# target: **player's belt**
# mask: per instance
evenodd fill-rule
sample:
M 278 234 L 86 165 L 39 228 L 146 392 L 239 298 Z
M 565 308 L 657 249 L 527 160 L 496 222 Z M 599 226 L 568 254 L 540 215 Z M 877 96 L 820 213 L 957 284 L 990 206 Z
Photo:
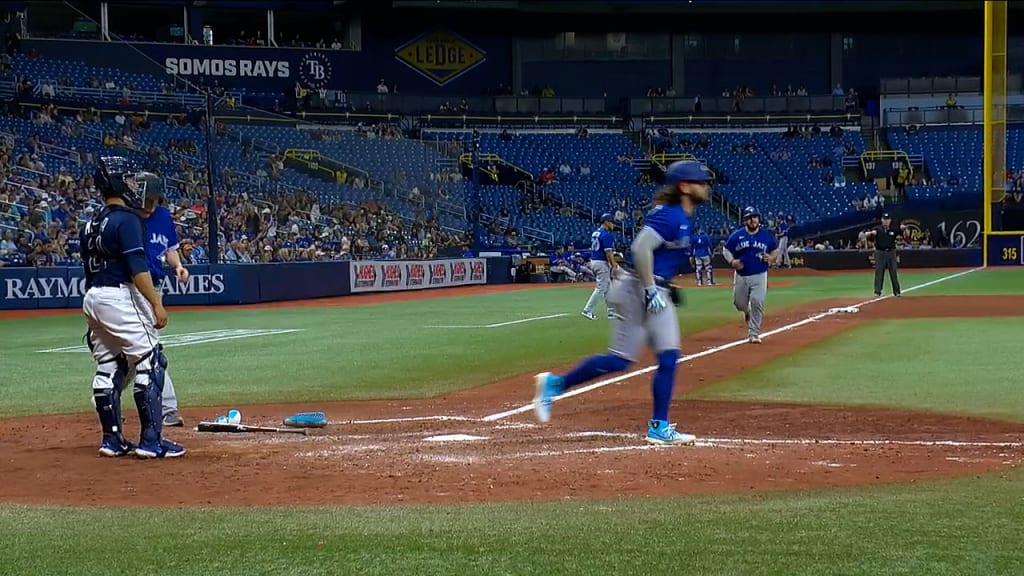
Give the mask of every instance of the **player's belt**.
M 669 281 L 659 276 L 654 276 L 655 285 L 667 289 L 671 289 L 672 287 Z M 633 269 L 625 265 L 620 265 L 618 269 L 621 269 L 623 273 L 629 274 L 635 278 L 639 279 L 638 273 Z

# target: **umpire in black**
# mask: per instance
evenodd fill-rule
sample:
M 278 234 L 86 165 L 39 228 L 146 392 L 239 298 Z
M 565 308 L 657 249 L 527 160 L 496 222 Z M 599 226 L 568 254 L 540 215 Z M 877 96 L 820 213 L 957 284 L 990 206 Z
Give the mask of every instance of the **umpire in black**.
M 881 217 L 881 224 L 866 233 L 867 239 L 874 239 L 875 245 L 875 267 L 874 290 L 875 296 L 881 296 L 882 292 L 885 272 L 889 272 L 893 295 L 897 297 L 901 296 L 901 290 L 898 278 L 897 263 L 897 240 L 906 233 L 906 228 L 902 223 L 899 227 L 893 226 L 890 214 L 884 212 Z

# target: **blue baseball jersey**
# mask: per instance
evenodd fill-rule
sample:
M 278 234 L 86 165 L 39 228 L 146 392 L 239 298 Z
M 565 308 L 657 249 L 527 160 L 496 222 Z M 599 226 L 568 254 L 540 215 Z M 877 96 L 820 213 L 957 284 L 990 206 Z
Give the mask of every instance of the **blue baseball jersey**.
M 140 217 L 130 209 L 118 206 L 106 207 L 81 229 L 80 240 L 87 287 L 114 287 L 124 284 L 132 284 L 134 275 L 148 271 L 142 221 Z
M 569 259 L 569 255 L 563 252 L 561 253 L 552 253 L 549 257 L 549 265 L 552 266 L 556 265 L 560 261 L 566 261 Z
M 168 250 L 178 250 L 179 244 L 173 219 L 168 209 L 163 206 L 157 206 L 151 215 L 143 221 L 145 227 L 146 241 L 145 247 L 150 271 L 155 284 L 166 277 L 166 266 L 165 255 Z
M 754 233 L 750 233 L 747 228 L 743 227 L 732 233 L 724 246 L 735 258 L 740 260 L 743 266 L 737 272 L 742 276 L 750 276 L 765 273 L 768 269 L 768 264 L 761 259 L 762 254 L 769 253 L 777 249 L 778 245 L 774 234 L 768 229 L 761 227 Z
M 594 231 L 591 236 L 591 257 L 593 260 L 604 261 L 608 260 L 605 250 L 614 250 L 614 236 L 607 230 L 602 227 Z
M 645 228 L 650 228 L 661 240 L 661 244 L 653 251 L 653 272 L 655 276 L 665 280 L 670 280 L 688 268 L 688 260 L 690 256 L 692 243 L 690 218 L 679 205 L 659 205 L 650 210 L 645 218 Z M 632 254 L 628 265 L 632 266 Z
M 705 233 L 701 232 L 701 233 L 693 235 L 693 255 L 696 257 L 706 257 L 711 255 L 711 238 Z
M 788 230 L 789 226 L 786 221 L 780 221 L 778 225 L 778 233 L 780 237 L 784 237 L 788 236 Z

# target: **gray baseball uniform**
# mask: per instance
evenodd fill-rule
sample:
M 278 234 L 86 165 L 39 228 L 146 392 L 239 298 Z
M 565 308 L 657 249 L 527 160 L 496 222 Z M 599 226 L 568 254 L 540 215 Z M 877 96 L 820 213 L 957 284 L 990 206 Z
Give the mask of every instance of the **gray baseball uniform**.
M 734 285 L 733 289 L 734 305 L 736 309 L 742 311 L 749 310 L 749 316 L 747 320 L 748 336 L 759 336 L 765 307 L 768 279 L 768 273 L 764 272 L 759 274 L 744 276 L 734 273 Z
M 648 343 L 654 352 L 678 349 L 680 344 L 680 334 L 678 320 L 674 306 L 670 306 L 656 314 L 648 314 L 645 307 L 644 288 L 640 279 L 631 273 L 619 268 L 608 292 L 608 304 L 615 310 L 614 329 L 609 347 L 609 352 L 626 360 L 636 361 L 643 347 Z M 658 288 L 666 302 L 670 301 L 669 291 L 664 288 Z

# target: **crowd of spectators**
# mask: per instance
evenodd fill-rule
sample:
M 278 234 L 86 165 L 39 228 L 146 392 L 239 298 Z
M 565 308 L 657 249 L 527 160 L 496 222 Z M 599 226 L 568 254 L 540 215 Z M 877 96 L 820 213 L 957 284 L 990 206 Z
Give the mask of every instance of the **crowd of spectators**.
M 470 243 L 463 233 L 442 230 L 436 219 L 424 210 L 407 219 L 380 203 L 319 205 L 308 192 L 293 187 L 284 193 L 269 193 L 235 180 L 231 167 L 224 167 L 215 198 L 218 209 L 218 235 L 222 262 L 271 262 L 384 258 L 431 258 L 448 249 L 464 249 Z M 71 157 L 59 159 L 47 152 L 47 136 L 3 133 L 0 146 L 0 266 L 54 266 L 76 264 L 79 256 L 78 229 L 103 206 L 91 178 L 97 155 L 88 150 L 75 151 Z M 119 114 L 100 145 L 111 148 L 111 153 L 140 153 L 145 167 L 165 176 L 167 204 L 176 224 L 183 258 L 186 263 L 205 263 L 210 255 L 206 210 L 211 189 L 206 171 L 189 161 L 198 150 L 195 142 L 187 138 L 171 139 L 165 146 L 140 144 L 139 132 L 148 126 L 148 117 L 143 112 L 126 116 Z M 35 126 L 60 125 L 62 136 L 74 136 L 87 124 L 101 121 L 88 110 L 61 117 L 53 107 L 44 107 L 31 115 Z M 267 163 L 272 174 L 281 168 L 272 156 Z

